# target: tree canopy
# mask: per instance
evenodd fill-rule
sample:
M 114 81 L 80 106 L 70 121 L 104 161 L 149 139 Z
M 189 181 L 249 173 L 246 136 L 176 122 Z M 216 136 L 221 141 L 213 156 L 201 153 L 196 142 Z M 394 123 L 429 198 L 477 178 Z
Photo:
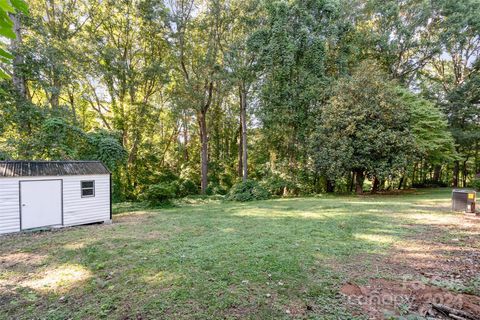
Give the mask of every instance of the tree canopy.
M 9 15 L 15 14 L 17 12 L 21 12 L 24 14 L 28 14 L 28 7 L 26 3 L 22 0 L 5 0 L 0 2 L 0 37 L 3 37 L 11 39 L 15 39 L 16 35 L 14 29 L 14 22 Z M 0 61 L 6 63 L 13 58 L 13 55 L 5 49 L 4 44 L 0 42 Z M 8 78 L 8 74 L 5 69 L 0 67 L 0 79 L 4 78 Z
M 98 159 L 106 163 L 113 172 L 115 195 L 118 200 L 140 200 L 148 193 L 157 199 L 194 194 L 226 194 L 233 186 L 260 185 L 276 195 L 304 194 L 331 191 L 347 192 L 369 188 L 374 191 L 432 185 L 469 186 L 480 171 L 479 65 L 480 43 L 479 2 L 472 0 L 459 1 L 297 0 L 210 0 L 38 1 L 7 0 L 0 1 L 0 118 L 0 159 Z

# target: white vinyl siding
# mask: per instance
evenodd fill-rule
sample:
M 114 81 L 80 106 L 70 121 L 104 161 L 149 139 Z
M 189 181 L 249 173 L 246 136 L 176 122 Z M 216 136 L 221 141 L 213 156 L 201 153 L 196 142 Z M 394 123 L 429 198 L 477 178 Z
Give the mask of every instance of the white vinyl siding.
M 16 232 L 20 231 L 20 225 L 19 202 L 19 179 L 0 179 L 0 234 L 7 233 Z
M 110 220 L 110 175 L 79 175 L 77 176 L 32 177 L 6 178 L 0 178 L 0 234 L 16 232 L 20 231 L 20 216 L 19 181 L 49 180 L 58 179 L 63 180 L 63 226 L 71 226 L 99 222 L 106 222 Z M 81 188 L 81 181 L 95 181 L 95 197 L 82 197 Z
M 86 223 L 106 221 L 110 219 L 110 178 L 107 174 L 100 176 L 70 176 L 64 178 L 63 188 L 64 200 L 63 198 L 64 208 L 64 226 Z M 94 181 L 95 189 L 95 197 L 82 197 L 81 188 L 81 181 Z

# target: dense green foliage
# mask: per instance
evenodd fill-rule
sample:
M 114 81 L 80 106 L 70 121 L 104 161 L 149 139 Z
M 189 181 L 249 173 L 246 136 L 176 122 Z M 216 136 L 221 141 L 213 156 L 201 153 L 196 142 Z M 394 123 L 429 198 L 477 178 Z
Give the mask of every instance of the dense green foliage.
M 148 188 L 142 196 L 143 200 L 147 201 L 150 205 L 155 206 L 163 204 L 169 204 L 170 200 L 174 198 L 176 194 L 176 189 L 174 185 L 167 183 L 160 183 L 158 184 L 154 184 L 149 186 Z
M 331 179 L 338 178 L 351 172 L 355 173 L 357 191 L 361 193 L 363 189 L 363 182 L 365 175 L 376 181 L 387 179 L 407 166 L 413 153 L 414 139 L 409 129 L 409 114 L 406 104 L 397 94 L 394 83 L 388 81 L 386 75 L 378 71 L 378 67 L 371 63 L 367 62 L 354 71 L 353 75 L 340 80 L 332 90 L 333 94 L 329 102 L 323 108 L 319 118 L 317 133 L 314 140 L 314 152 L 319 171 L 324 172 Z
M 28 14 L 28 7 L 26 3 L 22 0 L 2 0 L 0 3 L 0 37 L 3 37 L 11 39 L 16 39 L 16 34 L 14 28 L 14 22 L 11 18 L 10 15 L 20 11 L 24 14 Z M 13 55 L 5 49 L 4 44 L 0 41 L 0 62 L 8 63 L 13 57 Z M 0 79 L 4 78 L 8 78 L 9 76 L 5 69 L 0 64 Z
M 243 181 L 238 183 L 233 186 L 227 196 L 227 200 L 244 202 L 258 200 L 264 200 L 270 198 L 270 193 L 263 187 L 257 182 L 252 180 L 248 180 L 244 182 Z
M 171 186 L 176 198 L 192 194 L 225 194 L 240 180 L 254 179 L 272 194 L 282 196 L 317 193 L 326 191 L 361 192 L 364 179 L 370 180 L 373 191 L 428 185 L 468 187 L 480 171 L 480 36 L 480 4 L 475 0 L 458 1 L 302 0 L 189 0 L 185 1 L 135 0 L 98 2 L 93 0 L 29 1 L 28 15 L 22 1 L 3 1 L 19 10 L 1 7 L 8 21 L 0 26 L 9 28 L 6 34 L 10 45 L 0 65 L 11 77 L 0 82 L 0 159 L 100 159 L 114 172 L 114 191 L 116 200 L 137 200 L 154 185 Z
M 476 177 L 478 178 L 476 178 L 473 180 L 471 185 L 474 190 L 475 188 L 475 190 L 480 192 L 480 178 Z

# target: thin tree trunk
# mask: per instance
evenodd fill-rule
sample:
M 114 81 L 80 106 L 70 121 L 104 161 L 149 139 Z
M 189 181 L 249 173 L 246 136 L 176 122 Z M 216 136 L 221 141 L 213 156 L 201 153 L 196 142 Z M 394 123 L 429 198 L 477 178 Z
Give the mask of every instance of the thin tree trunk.
M 333 180 L 327 179 L 326 182 L 326 192 L 329 193 L 333 193 L 335 189 L 335 181 Z
M 70 106 L 71 107 L 73 120 L 75 124 L 78 124 L 77 113 L 76 114 L 75 101 L 74 96 L 72 91 L 68 90 L 68 94 L 69 98 Z
M 242 177 L 243 175 L 243 147 L 242 143 L 243 143 L 242 135 L 241 116 L 240 118 L 240 123 L 238 133 L 238 142 L 239 140 L 238 149 L 238 167 L 237 169 L 238 177 Z
M 404 182 L 405 180 L 405 174 L 404 172 L 400 178 L 400 180 L 398 186 L 398 190 L 401 190 Z
M 187 116 L 185 111 L 184 113 L 183 129 L 184 147 L 184 159 L 185 161 L 189 161 L 188 145 L 189 141 L 188 130 L 188 121 Z
M 459 162 L 457 159 L 454 163 L 453 176 L 452 186 L 455 188 L 457 188 L 459 184 Z
M 435 165 L 434 168 L 433 177 L 433 181 L 438 184 L 440 181 L 441 167 L 442 169 L 441 165 Z
M 467 186 L 467 179 L 468 175 L 467 164 L 468 158 L 463 162 L 462 179 L 462 185 L 465 189 Z
M 416 181 L 415 182 L 416 176 L 417 163 L 414 163 L 414 165 L 412 171 L 412 187 L 414 186 Z
M 199 126 L 200 128 L 201 150 L 201 193 L 205 195 L 207 190 L 208 184 L 208 136 L 206 120 L 206 111 L 200 111 L 198 115 Z
M 349 191 L 350 193 L 354 191 L 353 190 L 355 179 L 355 173 L 353 172 L 352 171 L 351 176 L 349 188 Z
M 373 182 L 371 192 L 373 194 L 377 193 L 381 182 L 380 181 L 376 176 L 375 176 L 373 180 Z
M 355 189 L 357 194 L 363 194 L 363 187 L 364 179 L 365 179 L 363 171 L 359 170 L 356 170 L 355 173 Z
M 53 88 L 53 89 L 50 95 L 50 104 L 52 108 L 53 109 L 57 111 L 60 105 L 60 99 L 61 83 L 58 75 L 56 71 L 52 71 L 53 83 L 52 82 Z
M 18 14 L 10 14 L 10 19 L 14 22 L 13 29 L 17 39 L 12 40 L 11 50 L 14 54 L 13 65 L 13 73 L 12 80 L 15 88 L 20 97 L 26 100 L 28 99 L 27 95 L 27 91 L 26 80 L 20 69 L 24 62 L 24 57 L 19 51 L 23 43 L 23 39 L 21 31 L 21 23 Z
M 246 182 L 248 178 L 248 156 L 247 133 L 247 123 L 246 119 L 247 99 L 247 95 L 245 85 L 243 85 L 242 90 L 241 97 L 242 95 L 241 103 L 242 101 L 241 110 L 241 128 L 242 152 L 243 160 L 242 158 L 243 168 L 243 173 L 242 178 L 243 182 Z

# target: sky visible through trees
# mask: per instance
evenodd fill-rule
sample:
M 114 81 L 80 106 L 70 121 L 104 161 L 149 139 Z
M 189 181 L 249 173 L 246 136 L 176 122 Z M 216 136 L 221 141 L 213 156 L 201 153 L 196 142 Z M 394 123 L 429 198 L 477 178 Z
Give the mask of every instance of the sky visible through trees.
M 237 182 L 280 196 L 334 192 L 355 192 L 389 190 L 426 186 L 470 187 L 478 183 L 480 139 L 480 3 L 476 0 L 419 0 L 391 1 L 369 0 L 146 0 L 98 1 L 94 0 L 28 1 L 28 11 L 22 1 L 0 1 L 1 68 L 0 93 L 0 159 L 98 159 L 107 164 L 113 173 L 116 200 L 166 199 L 196 194 L 227 194 Z

